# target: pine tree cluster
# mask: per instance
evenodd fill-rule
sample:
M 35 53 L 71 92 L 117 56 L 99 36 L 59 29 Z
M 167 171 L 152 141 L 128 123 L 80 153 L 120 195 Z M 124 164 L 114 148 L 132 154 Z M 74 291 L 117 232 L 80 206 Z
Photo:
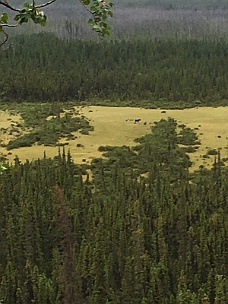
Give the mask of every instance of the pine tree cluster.
M 95 159 L 90 168 L 92 173 L 85 175 L 81 168 L 72 161 L 70 154 L 61 153 L 53 159 L 44 158 L 22 164 L 18 159 L 0 175 L 0 224 L 2 228 L 0 232 L 0 297 L 5 304 L 17 303 L 56 304 L 60 303 L 105 304 L 109 303 L 134 304 L 171 304 L 228 303 L 228 171 L 221 166 L 220 155 L 216 159 L 212 170 L 201 169 L 193 175 L 187 171 L 191 165 L 188 157 L 177 144 L 184 139 L 177 132 L 177 123 L 172 119 L 159 121 L 153 128 L 153 133 L 137 140 L 137 147 L 108 148 L 109 155 L 104 159 Z
M 228 56 L 228 42 L 224 40 L 219 40 L 206 39 L 202 40 L 186 39 L 138 39 L 106 41 L 61 40 L 52 34 L 42 34 L 16 37 L 14 43 L 7 49 L 0 49 L 0 68 L 4 76 L 0 81 L 0 100 L 7 101 L 29 101 L 36 102 L 77 100 L 82 101 L 90 100 L 133 101 L 139 102 L 146 100 L 149 106 L 160 100 L 160 104 L 165 103 L 182 101 L 189 105 L 210 103 L 214 105 L 228 103 L 228 72 L 227 68 Z

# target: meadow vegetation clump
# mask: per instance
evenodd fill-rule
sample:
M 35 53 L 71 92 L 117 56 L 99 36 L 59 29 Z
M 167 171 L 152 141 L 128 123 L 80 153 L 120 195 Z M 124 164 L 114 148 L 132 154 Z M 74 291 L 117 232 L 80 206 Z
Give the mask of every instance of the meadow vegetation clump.
M 61 138 L 67 138 L 67 140 L 71 140 L 75 138 L 72 132 L 80 131 L 83 134 L 89 134 L 89 132 L 93 130 L 93 128 L 85 117 L 73 116 L 79 114 L 72 111 L 64 113 L 61 107 L 52 107 L 49 105 L 45 105 L 42 108 L 42 105 L 33 105 L 27 108 L 25 106 L 21 112 L 21 115 L 24 120 L 24 125 L 27 129 L 27 133 L 19 135 L 14 139 L 10 140 L 7 145 L 7 149 L 9 150 L 21 147 L 29 147 L 35 144 L 49 146 L 55 146 Z
M 0 153 L 0 163 L 5 162 L 7 159 L 6 155 L 2 153 Z
M 198 140 L 198 137 L 196 133 L 193 129 L 190 128 L 185 126 L 182 126 L 181 131 L 179 133 L 178 139 L 178 143 L 184 145 L 196 145 L 200 144 Z
M 79 143 L 78 142 L 76 146 L 79 147 L 83 148 L 84 147 L 83 144 Z
M 104 146 L 99 146 L 98 151 L 103 152 L 113 151 L 115 148 L 115 146 L 111 146 L 108 145 Z
M 185 146 L 187 147 L 182 147 L 182 150 L 186 153 L 193 153 L 197 151 L 199 147 L 200 146 Z
M 136 177 L 142 174 L 150 172 L 152 166 L 157 162 L 162 166 L 164 171 L 169 170 L 173 170 L 173 178 L 179 176 L 178 169 L 181 164 L 183 170 L 187 170 L 191 166 L 191 162 L 188 156 L 182 148 L 178 146 L 178 140 L 179 136 L 178 133 L 177 122 L 172 118 L 162 119 L 154 124 L 151 128 L 151 133 L 136 139 L 137 145 L 131 148 L 126 146 L 119 147 L 111 146 L 100 146 L 99 151 L 103 152 L 104 160 L 101 160 L 104 170 L 104 174 L 108 177 L 110 172 L 110 168 L 117 166 L 122 168 L 127 173 Z M 95 175 L 100 172 L 93 172 L 99 159 L 94 159 L 91 164 L 91 170 Z
M 208 157 L 209 156 L 216 155 L 218 154 L 218 150 L 216 149 L 209 149 L 207 152 Z

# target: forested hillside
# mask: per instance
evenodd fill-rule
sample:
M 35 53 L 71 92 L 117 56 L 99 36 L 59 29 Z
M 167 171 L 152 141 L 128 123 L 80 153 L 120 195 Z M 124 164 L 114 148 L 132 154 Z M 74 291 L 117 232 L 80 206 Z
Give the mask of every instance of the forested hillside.
M 153 108 L 180 108 L 198 106 L 228 106 L 228 5 L 226 0 L 196 0 L 192 1 L 170 0 L 115 1 L 112 35 L 109 39 L 103 40 L 92 34 L 86 24 L 88 15 L 78 1 L 61 0 L 47 8 L 49 22 L 44 33 L 30 25 L 9 30 L 10 39 L 0 50 L 0 102 L 4 103 L 4 109 L 12 110 L 12 102 L 34 102 L 39 106 L 23 104 L 22 118 L 15 122 L 8 118 L 10 129 L 1 127 L 0 132 L 9 132 L 8 141 L 0 144 L 9 150 L 7 155 L 1 155 L 0 178 L 0 303 L 9 304 L 228 304 L 228 177 L 226 147 L 222 150 L 209 146 L 201 159 L 214 155 L 215 159 L 211 170 L 207 170 L 203 164 L 193 173 L 189 154 L 200 148 L 200 141 L 195 131 L 199 131 L 200 123 L 193 130 L 171 118 L 162 120 L 154 124 L 149 134 L 135 139 L 135 146 L 99 146 L 99 152 L 103 152 L 103 158 L 95 158 L 89 163 L 85 158 L 82 165 L 75 164 L 69 151 L 59 150 L 59 155 L 51 159 L 45 157 L 23 163 L 16 156 L 14 164 L 8 164 L 5 158 L 16 148 L 23 146 L 61 145 L 58 140 L 65 138 L 69 141 L 77 130 L 89 137 L 94 125 L 85 116 L 75 117 L 73 112 L 54 111 L 54 106 L 71 101 L 70 106 L 77 104 L 86 105 L 96 104 L 123 105 Z M 131 120 L 136 128 L 140 123 L 148 126 L 150 122 L 128 117 L 126 121 Z M 216 134 L 216 138 L 227 140 L 226 132 Z M 11 4 L 20 5 L 24 1 L 14 0 Z M 79 142 L 77 146 L 83 150 L 83 145 Z
M 168 39 L 144 40 L 132 39 L 128 41 L 122 40 L 105 41 L 101 42 L 77 40 L 63 40 L 52 35 L 43 33 L 29 36 L 21 36 L 14 39 L 14 43 L 7 49 L 0 49 L 0 67 L 4 74 L 0 81 L 1 101 L 62 101 L 77 100 L 81 101 L 94 99 L 109 100 L 135 100 L 140 101 L 147 100 L 148 106 L 153 106 L 154 101 L 167 102 L 183 101 L 186 105 L 203 104 L 227 104 L 228 96 L 228 72 L 227 68 L 228 60 L 228 42 L 224 40 L 208 40 Z
M 72 162 L 70 155 L 64 153 L 52 160 L 45 157 L 40 160 L 22 164 L 15 158 L 15 164 L 0 174 L 0 221 L 1 225 L 0 238 L 0 297 L 5 304 L 19 303 L 56 304 L 60 303 L 123 304 L 157 304 L 192 304 L 207 303 L 226 304 L 228 300 L 228 241 L 227 193 L 228 189 L 228 171 L 222 168 L 219 156 L 210 172 L 204 168 L 192 176 L 187 172 L 191 163 L 178 143 L 186 144 L 186 132 L 177 132 L 177 124 L 173 119 L 162 120 L 153 127 L 153 133 L 137 140 L 138 144 L 135 148 L 119 147 L 105 147 L 107 160 L 95 159 L 90 167 L 93 177 L 84 175 L 86 167 L 79 167 Z M 194 144 L 195 140 L 194 135 L 188 144 Z

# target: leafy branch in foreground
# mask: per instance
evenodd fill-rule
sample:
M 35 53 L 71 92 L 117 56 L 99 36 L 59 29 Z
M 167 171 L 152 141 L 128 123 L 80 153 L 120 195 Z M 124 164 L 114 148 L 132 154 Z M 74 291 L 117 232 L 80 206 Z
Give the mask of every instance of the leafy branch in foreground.
M 7 42 L 8 38 L 8 35 L 4 28 L 11 27 L 16 27 L 21 24 L 26 23 L 31 19 L 35 24 L 40 24 L 41 26 L 45 26 L 47 21 L 47 17 L 41 9 L 50 5 L 58 0 L 52 0 L 45 3 L 39 5 L 33 0 L 32 3 L 25 2 L 21 8 L 17 8 L 11 5 L 7 0 L 2 0 L 4 1 L 0 1 L 0 5 L 1 5 L 12 11 L 16 13 L 14 17 L 15 24 L 9 23 L 9 17 L 8 13 L 4 12 L 0 17 L 0 31 L 5 35 L 5 39 L 0 45 L 0 46 Z M 107 18 L 113 16 L 112 9 L 114 3 L 103 0 L 79 0 L 79 1 L 91 15 L 91 18 L 89 18 L 88 23 L 92 28 L 96 32 L 103 37 L 110 34 L 110 27 L 107 22 Z

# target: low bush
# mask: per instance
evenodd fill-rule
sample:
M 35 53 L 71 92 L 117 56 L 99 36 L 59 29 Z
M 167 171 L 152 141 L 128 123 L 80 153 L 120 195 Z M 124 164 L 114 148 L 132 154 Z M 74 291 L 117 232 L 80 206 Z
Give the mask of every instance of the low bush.
M 219 152 L 215 149 L 210 149 L 207 151 L 207 155 L 217 155 L 218 153 Z
M 198 139 L 198 137 L 196 133 L 190 128 L 184 126 L 180 132 L 178 138 L 178 142 L 179 144 L 188 145 L 192 145 L 199 144 Z
M 198 146 L 188 146 L 186 147 L 182 147 L 182 150 L 186 153 L 192 153 L 196 152 L 196 151 L 198 148 Z

